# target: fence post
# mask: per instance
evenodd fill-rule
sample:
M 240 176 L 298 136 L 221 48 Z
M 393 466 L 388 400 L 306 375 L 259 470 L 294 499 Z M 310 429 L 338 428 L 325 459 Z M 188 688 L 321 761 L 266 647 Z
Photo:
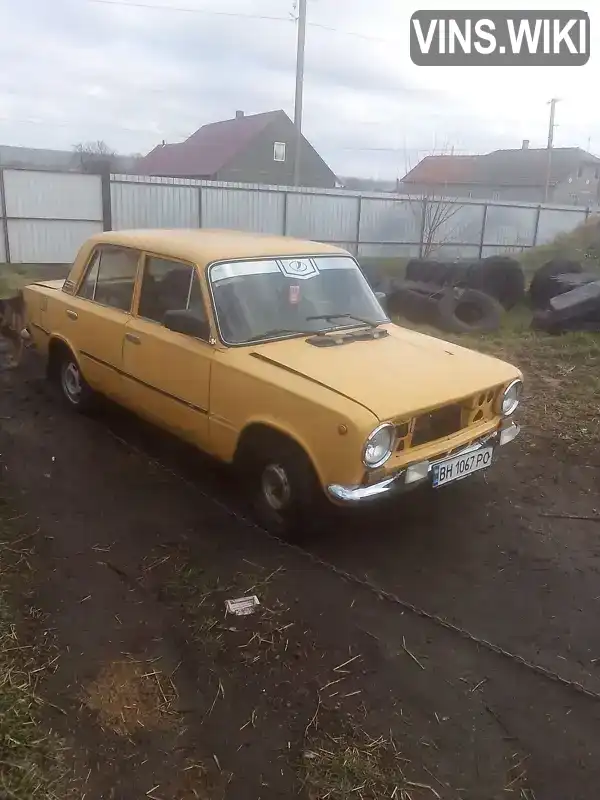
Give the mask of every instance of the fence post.
M 362 206 L 362 195 L 359 195 L 358 198 L 357 215 L 356 238 L 356 246 L 355 255 L 357 259 L 359 255 L 360 237 L 361 224 Z
M 284 191 L 283 217 L 282 223 L 283 231 L 283 235 L 286 236 L 288 227 L 288 201 L 289 193 L 286 191 Z
M 4 170 L 0 168 L 0 211 L 2 218 L 2 230 L 5 249 L 5 259 L 6 263 L 11 263 L 10 244 L 8 226 L 7 212 L 6 193 L 4 177 Z
M 486 223 L 487 219 L 488 205 L 489 204 L 485 203 L 483 212 L 479 250 L 478 258 L 481 260 L 483 256 L 483 250 L 485 239 Z
M 538 235 L 540 218 L 542 209 L 542 205 L 538 205 L 535 223 L 533 240 L 532 247 L 535 247 L 537 244 Z
M 423 197 L 421 212 L 422 210 L 422 217 L 419 238 L 419 258 L 423 258 L 423 252 L 425 231 L 426 221 L 427 203 L 427 199 Z
M 112 212 L 111 189 L 111 177 L 110 168 L 108 165 L 100 170 L 101 188 L 102 218 L 104 231 L 112 231 Z

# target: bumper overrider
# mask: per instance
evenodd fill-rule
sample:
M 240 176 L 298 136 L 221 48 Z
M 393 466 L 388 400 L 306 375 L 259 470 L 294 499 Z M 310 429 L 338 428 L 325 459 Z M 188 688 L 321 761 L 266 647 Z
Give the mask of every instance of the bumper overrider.
M 384 497 L 402 493 L 432 482 L 432 474 L 435 467 L 450 459 L 474 453 L 483 448 L 493 447 L 494 450 L 511 442 L 517 437 L 520 431 L 520 427 L 516 422 L 505 420 L 498 429 L 479 438 L 468 445 L 446 454 L 442 458 L 426 461 L 417 461 L 410 464 L 381 481 L 370 485 L 346 486 L 332 484 L 327 487 L 327 494 L 334 503 L 340 505 L 352 505 L 365 503 L 383 499 Z

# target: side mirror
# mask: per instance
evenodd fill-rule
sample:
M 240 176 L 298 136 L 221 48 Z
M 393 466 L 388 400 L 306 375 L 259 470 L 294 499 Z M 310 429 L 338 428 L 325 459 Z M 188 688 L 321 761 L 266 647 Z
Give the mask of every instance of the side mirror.
M 209 322 L 199 317 L 191 311 L 187 310 L 172 310 L 165 313 L 163 320 L 164 326 L 169 330 L 207 341 L 209 340 L 211 335 Z
M 387 297 L 386 293 L 380 291 L 376 291 L 375 294 L 379 302 L 384 310 L 386 310 L 387 301 Z

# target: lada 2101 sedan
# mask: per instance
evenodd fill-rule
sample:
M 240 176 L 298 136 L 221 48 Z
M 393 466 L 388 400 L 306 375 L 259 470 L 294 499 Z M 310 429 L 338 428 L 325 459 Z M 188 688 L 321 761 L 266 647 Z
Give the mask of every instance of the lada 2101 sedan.
M 101 233 L 84 243 L 66 281 L 38 282 L 23 289 L 28 329 L 36 348 L 47 358 L 48 376 L 58 384 L 69 407 L 87 410 L 98 392 L 222 461 L 240 467 L 260 522 L 273 532 L 288 533 L 303 527 L 315 514 L 322 499 L 341 506 L 377 501 L 423 484 L 441 487 L 492 465 L 498 447 L 514 440 L 520 429 L 512 418 L 519 404 L 523 380 L 520 371 L 507 363 L 393 324 L 367 282 L 354 258 L 345 250 L 325 244 L 223 230 L 144 230 Z

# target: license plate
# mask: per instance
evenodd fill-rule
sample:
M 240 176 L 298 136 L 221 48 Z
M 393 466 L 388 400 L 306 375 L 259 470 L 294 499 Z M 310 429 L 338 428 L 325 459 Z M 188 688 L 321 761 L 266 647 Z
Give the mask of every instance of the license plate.
M 493 456 L 494 447 L 488 447 L 479 449 L 470 453 L 450 458 L 433 466 L 432 470 L 433 476 L 432 484 L 436 488 L 454 481 L 459 480 L 468 476 L 491 465 Z

